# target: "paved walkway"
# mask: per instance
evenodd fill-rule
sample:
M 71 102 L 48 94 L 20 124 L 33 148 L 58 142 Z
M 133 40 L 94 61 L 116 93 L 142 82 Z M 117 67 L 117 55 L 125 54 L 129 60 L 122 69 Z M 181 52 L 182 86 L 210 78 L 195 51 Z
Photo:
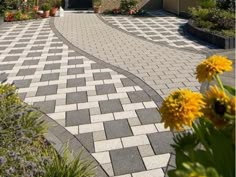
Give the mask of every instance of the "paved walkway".
M 205 57 L 205 55 L 193 53 L 156 44 L 140 39 L 115 29 L 106 24 L 93 14 L 82 14 L 74 12 L 66 12 L 64 18 L 55 18 L 55 25 L 58 31 L 74 45 L 92 55 L 102 60 L 132 73 L 140 78 L 152 87 L 158 93 L 163 97 L 167 96 L 171 91 L 177 88 L 189 88 L 195 91 L 199 89 L 200 85 L 195 78 L 194 73 L 196 65 Z
M 152 13 L 153 17 L 143 17 L 121 16 L 117 16 L 105 15 L 101 16 L 104 21 L 109 24 L 124 31 L 136 36 L 141 37 L 156 43 L 182 49 L 196 51 L 194 52 L 208 51 L 212 49 L 217 49 L 217 47 L 208 43 L 202 41 L 184 32 L 184 26 L 188 20 L 179 18 L 172 14 L 160 10 Z
M 155 103 L 142 88 L 124 75 L 94 61 L 92 56 L 79 53 L 73 47 L 63 42 L 61 38 L 58 38 L 50 27 L 48 18 L 24 23 L 15 23 L 1 26 L 0 31 L 0 72 L 5 72 L 9 83 L 14 82 L 18 88 L 18 92 L 24 101 L 37 107 L 65 128 L 78 139 L 100 164 L 107 174 L 97 174 L 98 177 L 126 175 L 125 177 L 164 177 L 168 163 L 173 166 L 174 156 L 170 153 L 174 150 L 169 146 L 172 141 L 172 135 L 168 130 L 163 128 L 157 108 Z M 88 34 L 82 38 L 76 38 L 77 41 L 82 41 L 92 34 Z M 96 26 L 97 17 L 88 15 L 88 17 L 94 19 Z M 76 34 L 75 28 L 71 32 L 72 36 Z M 77 23 L 79 30 L 81 24 Z M 72 24 L 67 27 L 69 31 Z M 67 16 L 61 19 L 67 20 Z

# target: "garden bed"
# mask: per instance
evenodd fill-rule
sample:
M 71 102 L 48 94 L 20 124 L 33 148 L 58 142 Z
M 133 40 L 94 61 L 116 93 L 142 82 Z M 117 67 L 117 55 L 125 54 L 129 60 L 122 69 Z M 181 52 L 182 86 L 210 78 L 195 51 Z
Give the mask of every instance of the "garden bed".
M 216 34 L 212 33 L 201 28 L 195 27 L 192 20 L 189 20 L 189 21 L 186 26 L 186 31 L 195 36 L 199 38 L 204 41 L 208 42 L 217 46 L 221 48 L 228 49 L 236 48 L 235 47 L 235 37 L 226 37 Z

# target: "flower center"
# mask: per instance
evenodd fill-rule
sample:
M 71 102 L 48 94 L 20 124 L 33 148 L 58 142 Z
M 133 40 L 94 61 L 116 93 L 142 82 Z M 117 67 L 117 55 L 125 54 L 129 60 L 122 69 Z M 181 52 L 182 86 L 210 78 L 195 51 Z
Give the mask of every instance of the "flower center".
M 216 101 L 214 106 L 215 110 L 214 108 L 215 113 L 221 116 L 223 116 L 225 114 L 226 110 L 227 109 L 225 104 L 219 101 Z

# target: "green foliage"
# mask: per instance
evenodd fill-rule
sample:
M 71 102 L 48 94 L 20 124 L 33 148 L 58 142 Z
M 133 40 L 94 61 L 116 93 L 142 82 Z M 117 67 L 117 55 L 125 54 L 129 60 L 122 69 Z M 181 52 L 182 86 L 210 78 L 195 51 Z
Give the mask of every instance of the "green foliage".
M 220 177 L 216 170 L 215 169 L 210 167 L 206 168 L 200 164 L 198 163 L 183 163 L 183 169 L 181 170 L 174 170 L 169 172 L 169 175 L 172 177 L 188 177 L 193 176 L 215 177 Z
M 131 10 L 135 8 L 136 8 L 136 7 L 138 3 L 138 1 L 136 0 L 121 0 L 120 8 L 122 13 L 127 13 Z
M 216 7 L 216 0 L 199 0 L 199 3 L 202 8 L 212 8 Z
M 93 6 L 101 6 L 101 0 L 93 0 Z
M 13 105 L 17 104 L 15 105 L 21 104 L 21 102 L 19 96 L 15 93 L 16 91 L 16 87 L 14 85 L 8 84 L 0 84 L 0 93 L 1 97 L 0 98 L 3 97 L 1 101 L 0 102 L 0 108 L 8 108 L 12 105 Z
M 51 164 L 46 167 L 46 175 L 43 177 L 90 177 L 94 176 L 93 168 L 92 163 L 87 160 L 82 160 L 81 157 L 81 153 L 72 161 L 69 160 L 72 158 L 67 148 L 66 148 L 63 153 L 63 157 L 59 156 L 55 151 L 53 154 L 53 160 Z
M 32 176 L 40 176 L 44 171 L 44 167 L 43 162 L 45 158 L 49 158 L 48 154 L 50 150 L 48 143 L 44 140 L 43 135 L 45 131 L 45 123 L 39 120 L 40 114 L 27 105 L 21 102 L 19 98 L 15 92 L 15 87 L 9 84 L 0 84 L 1 91 L 0 98 L 0 159 L 4 159 L 4 163 L 0 163 L 0 176 Z
M 61 0 L 51 0 L 50 3 L 51 7 L 59 8 L 61 5 Z
M 181 133 L 177 136 L 175 136 L 174 140 L 175 144 L 173 146 L 176 152 L 176 163 L 177 169 L 170 171 L 169 174 L 170 177 L 180 177 L 182 175 L 184 177 L 188 175 L 183 175 L 186 171 L 186 163 L 195 164 L 193 165 L 200 164 L 199 169 L 203 169 L 207 171 L 204 172 L 210 171 L 207 177 L 216 177 L 220 176 L 225 177 L 234 177 L 235 175 L 234 167 L 235 161 L 235 149 L 233 131 L 234 127 L 232 126 L 227 127 L 224 129 L 217 129 L 209 122 L 203 118 L 199 120 L 199 122 L 194 124 L 193 127 L 192 133 Z M 189 169 L 191 169 L 192 166 L 190 164 Z M 215 175 L 209 175 L 213 173 Z M 195 170 L 190 170 L 193 172 Z
M 217 3 L 217 7 L 221 9 L 228 10 L 232 12 L 236 11 L 235 10 L 235 0 L 218 0 Z
M 16 87 L 10 84 L 0 83 L 0 176 L 9 177 L 85 177 L 93 177 L 92 163 L 85 160 L 81 160 L 81 155 L 74 160 L 69 159 L 69 151 L 65 150 L 64 156 L 60 157 L 43 135 L 47 130 L 45 122 L 41 120 L 41 113 L 40 113 L 28 105 L 20 101 L 20 99 L 16 93 Z
M 42 3 L 41 9 L 44 11 L 48 11 L 52 8 L 51 7 L 49 3 L 44 3 L 43 5 Z
M 14 14 L 15 20 L 20 21 L 22 19 L 22 15 L 21 11 L 18 11 Z
M 195 25 L 196 25 L 201 28 L 211 29 L 214 28 L 215 24 L 209 21 L 199 20 L 198 19 L 195 23 Z
M 192 18 L 195 19 L 207 20 L 208 19 L 209 9 L 197 8 L 191 8 L 190 10 Z
M 197 27 L 204 28 L 214 33 L 226 36 L 234 36 L 235 34 L 235 14 L 229 11 L 224 10 L 216 8 L 205 9 L 201 8 L 193 8 L 191 9 L 190 10 L 192 20 L 193 18 L 194 23 Z

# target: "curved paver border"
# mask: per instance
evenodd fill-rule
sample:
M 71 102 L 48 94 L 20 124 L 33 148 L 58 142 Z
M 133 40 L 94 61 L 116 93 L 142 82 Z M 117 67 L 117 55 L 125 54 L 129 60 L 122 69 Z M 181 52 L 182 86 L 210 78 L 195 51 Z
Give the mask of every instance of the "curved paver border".
M 44 135 L 47 140 L 48 140 L 61 156 L 63 155 L 63 151 L 65 147 L 69 147 L 67 148 L 72 152 L 73 158 L 77 157 L 81 152 L 81 159 L 85 159 L 91 161 L 92 161 L 95 166 L 96 176 L 99 177 L 106 177 L 108 176 L 101 166 L 96 160 L 80 142 L 80 141 L 67 130 L 66 129 L 44 113 L 41 114 L 43 114 L 42 119 L 47 123 L 48 127 L 48 132 Z
M 50 19 L 50 25 L 52 30 L 56 36 L 68 46 L 80 54 L 87 57 L 92 60 L 100 64 L 117 72 L 124 75 L 128 78 L 130 79 L 143 89 L 157 105 L 160 109 L 160 107 L 163 101 L 163 98 L 151 87 L 138 77 L 131 73 L 127 71 L 112 65 L 97 58 L 86 52 L 85 51 L 78 48 L 69 41 L 59 32 L 55 26 L 54 22 L 54 18 Z
M 181 51 L 190 52 L 196 54 L 203 54 L 205 55 L 209 53 L 209 51 L 214 53 L 218 52 L 227 51 L 224 49 L 218 49 L 206 50 L 208 51 L 202 50 L 198 51 L 194 50 L 181 48 L 177 48 L 172 46 L 159 43 L 149 40 L 141 36 L 138 36 L 129 32 L 128 32 L 113 25 L 112 25 L 102 18 L 102 15 L 97 14 L 97 16 L 102 22 L 116 30 L 120 31 L 129 35 L 145 41 L 148 42 L 149 42 L 156 45 L 167 47 L 174 49 L 183 50 Z M 184 33 L 189 35 L 186 30 L 186 26 L 185 26 L 183 31 Z M 195 38 L 199 40 L 201 39 Z M 155 17 L 154 15 L 153 17 Z
M 102 64 L 102 65 L 115 71 L 126 76 L 126 77 L 130 79 L 143 89 L 151 98 L 157 105 L 160 109 L 160 107 L 163 101 L 163 99 L 156 91 L 143 81 L 139 78 L 133 74 L 127 71 L 112 65 L 99 59 L 88 53 L 83 50 L 80 49 L 74 45 L 69 41 L 59 32 L 55 26 L 54 22 L 55 18 L 51 18 L 53 19 L 50 19 L 50 26 L 55 35 L 65 44 L 76 52 L 98 63 L 98 64 Z M 167 177 L 167 173 L 168 169 L 172 169 L 175 168 L 175 155 L 174 153 L 170 153 L 170 158 L 166 167 L 165 173 L 165 177 Z M 172 135 L 174 135 L 173 131 L 172 133 L 171 131 Z

